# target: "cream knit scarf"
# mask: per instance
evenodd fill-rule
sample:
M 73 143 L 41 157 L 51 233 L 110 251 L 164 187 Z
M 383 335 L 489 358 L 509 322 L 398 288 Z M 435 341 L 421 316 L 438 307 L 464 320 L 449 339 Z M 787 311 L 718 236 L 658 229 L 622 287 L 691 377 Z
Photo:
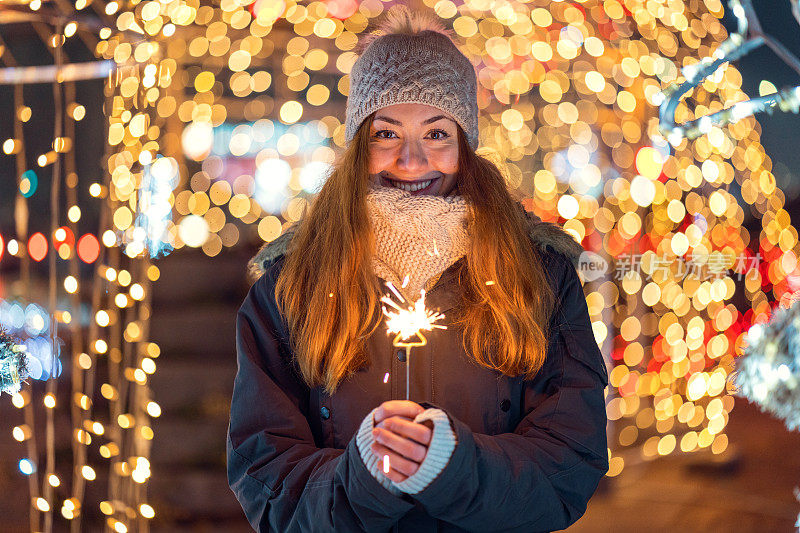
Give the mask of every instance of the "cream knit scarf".
M 441 197 L 428 195 L 414 196 L 400 189 L 371 183 L 369 192 L 366 198 L 367 207 L 374 231 L 376 252 L 371 263 L 377 276 L 392 282 L 411 303 L 420 297 L 420 289 L 430 290 L 443 272 L 467 252 L 469 238 L 466 227 L 467 223 L 468 205 L 462 196 Z M 403 280 L 407 275 L 409 280 L 403 289 Z

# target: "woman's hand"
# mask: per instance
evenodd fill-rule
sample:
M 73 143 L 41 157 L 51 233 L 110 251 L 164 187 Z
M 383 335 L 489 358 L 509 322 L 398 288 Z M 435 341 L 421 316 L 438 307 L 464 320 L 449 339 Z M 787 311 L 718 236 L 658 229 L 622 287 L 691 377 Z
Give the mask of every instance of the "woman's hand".
M 401 482 L 417 472 L 427 453 L 432 436 L 432 429 L 426 424 L 413 423 L 413 419 L 425 409 L 415 402 L 395 400 L 382 403 L 374 413 L 374 422 L 373 437 L 375 441 L 370 449 L 378 457 L 386 477 L 395 482 Z M 384 469 L 384 456 L 389 458 L 389 472 Z

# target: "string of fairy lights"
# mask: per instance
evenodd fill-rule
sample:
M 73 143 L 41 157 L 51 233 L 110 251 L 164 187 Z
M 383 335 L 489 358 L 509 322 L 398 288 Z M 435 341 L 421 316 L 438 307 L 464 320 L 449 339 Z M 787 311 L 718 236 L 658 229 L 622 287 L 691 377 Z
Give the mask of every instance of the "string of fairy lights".
M 700 451 L 721 455 L 729 447 L 725 430 L 733 403 L 728 379 L 750 324 L 766 320 L 773 302 L 796 290 L 798 239 L 752 114 L 714 115 L 744 98 L 740 73 L 730 63 L 710 73 L 703 64 L 727 41 L 721 0 L 589 0 L 570 2 L 491 0 L 423 0 L 416 5 L 440 16 L 478 70 L 482 152 L 500 161 L 510 188 L 542 219 L 559 222 L 588 249 L 600 251 L 609 266 L 606 275 L 585 285 L 595 336 L 612 362 L 606 412 L 616 425 L 610 441 L 610 476 L 620 475 L 628 460 Z M 64 131 L 39 161 L 40 168 L 63 163 L 67 225 L 56 224 L 53 238 L 27 234 L 25 199 L 36 192 L 36 173 L 29 173 L 21 125 L 34 113 L 15 92 L 15 133 L 2 149 L 17 160 L 19 222 L 5 249 L 19 258 L 21 280 L 46 256 L 49 241 L 69 271 L 58 282 L 71 303 L 53 315 L 70 327 L 70 396 L 66 402 L 45 394 L 41 400 L 50 412 L 69 406 L 72 418 L 73 474 L 67 488 L 47 464 L 40 484 L 34 389 L 26 387 L 12 398 L 26 419 L 12 430 L 30 470 L 31 528 L 57 514 L 78 531 L 82 514 L 101 512 L 110 531 L 145 530 L 156 513 L 147 496 L 152 418 L 161 415 L 148 384 L 161 349 L 148 339 L 152 283 L 158 280 L 157 256 L 186 247 L 199 248 L 211 258 L 236 245 L 273 240 L 301 217 L 344 143 L 343 111 L 358 39 L 396 0 L 213 0 L 55 2 L 68 19 L 90 15 L 96 26 L 47 25 L 54 52 L 74 35 L 89 40 L 100 65 L 115 64 L 105 75 L 106 152 L 103 157 L 105 179 L 89 185 L 90 200 L 103 205 L 97 236 L 77 238 L 81 210 L 74 164 L 74 125 L 86 112 L 67 82 L 64 86 Z M 683 83 L 694 82 L 691 108 L 676 100 L 667 142 L 661 137 L 658 107 Z M 107 469 L 108 497 L 99 502 L 84 502 L 85 487 Z M 761 219 L 762 231 L 752 238 L 741 224 L 750 216 Z M 82 325 L 71 317 L 82 304 L 90 307 L 91 324 Z M 78 260 L 94 265 L 94 277 L 81 280 Z M 707 114 L 713 126 L 686 133 Z M 24 7 L 31 13 L 42 12 L 42 2 L 35 0 Z M 732 303 L 736 291 L 744 295 L 745 307 Z M 670 136 L 676 123 L 686 130 Z M 4 51 L 5 66 L 16 67 Z
M 149 477 L 149 441 L 154 437 L 147 420 L 160 415 L 160 408 L 150 397 L 146 378 L 156 370 L 153 358 L 159 355 L 158 345 L 146 342 L 150 281 L 158 277 L 158 269 L 142 259 L 120 261 L 114 231 L 108 232 L 108 202 L 100 203 L 100 231 L 78 237 L 78 223 L 83 216 L 78 193 L 79 183 L 75 158 L 75 122 L 83 119 L 87 109 L 76 101 L 75 80 L 109 76 L 108 61 L 74 66 L 64 52 L 65 41 L 75 35 L 93 50 L 101 41 L 83 16 L 74 12 L 88 6 L 79 2 L 74 6 L 58 2 L 58 17 L 35 2 L 27 5 L 33 13 L 42 9 L 41 15 L 31 18 L 31 26 L 53 54 L 54 67 L 20 68 L 9 49 L 0 42 L 1 58 L 5 65 L 4 78 L 15 84 L 14 136 L 3 143 L 3 152 L 17 158 L 18 193 L 15 204 L 16 238 L 7 241 L 7 253 L 20 259 L 21 296 L 30 298 L 32 266 L 48 257 L 50 285 L 48 320 L 51 328 L 47 350 L 29 350 L 27 376 L 47 381 L 45 392 L 39 400 L 38 386 L 25 387 L 12 397 L 13 405 L 24 410 L 24 423 L 13 426 L 12 437 L 27 446 L 18 468 L 29 479 L 31 531 L 53 531 L 57 511 L 73 531 L 81 531 L 86 483 L 96 482 L 104 459 L 108 466 L 108 498 L 91 506 L 107 516 L 107 528 L 123 533 L 133 524 L 137 530 L 147 531 L 147 522 L 154 514 L 141 487 Z M 30 120 L 34 111 L 23 103 L 23 83 L 52 83 L 56 116 L 52 150 L 34 158 L 39 169 L 28 168 L 22 124 Z M 49 240 L 42 232 L 27 237 L 29 216 L 27 202 L 37 191 L 40 173 L 52 168 Z M 61 409 L 70 410 L 72 430 L 68 437 L 72 453 L 72 465 L 57 464 L 55 452 L 63 447 L 64 437 L 55 433 L 55 412 Z M 62 364 L 58 347 L 63 340 L 68 341 L 71 387 L 58 386 Z M 19 332 L 25 334 L 24 346 L 42 348 L 28 325 L 29 304 Z M 95 183 L 81 194 L 103 199 L 108 184 Z M 14 326 L 19 302 L 4 302 L 6 315 Z M 83 290 L 81 263 L 95 267 L 87 283 L 91 290 Z M 45 407 L 45 426 L 35 424 L 38 403 Z M 94 403 L 101 396 L 108 404 L 108 413 L 94 407 Z M 55 325 L 68 325 L 68 337 L 60 339 Z M 36 445 L 43 428 L 45 439 L 44 451 Z M 65 203 L 67 224 L 62 226 L 61 202 Z M 108 92 L 115 89 L 114 76 L 108 78 Z M 81 317 L 88 306 L 89 325 Z M 98 367 L 103 378 L 97 385 Z M 65 22 L 65 15 L 79 21 Z M 124 523 L 114 516 L 125 516 Z

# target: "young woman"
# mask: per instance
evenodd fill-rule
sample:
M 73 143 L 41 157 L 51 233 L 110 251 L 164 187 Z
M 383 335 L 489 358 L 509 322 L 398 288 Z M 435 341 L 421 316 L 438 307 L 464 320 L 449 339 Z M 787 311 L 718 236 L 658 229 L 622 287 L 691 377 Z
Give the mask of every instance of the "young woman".
M 558 227 L 531 219 L 511 197 L 499 169 L 474 153 L 479 138 L 475 70 L 441 29 L 403 11 L 393 13 L 383 33 L 371 41 L 353 67 L 346 116 L 348 147 L 301 223 L 262 250 L 253 262 L 260 274 L 239 311 L 237 330 L 238 363 L 227 443 L 229 482 L 253 528 L 259 531 L 517 531 L 526 533 L 564 529 L 583 515 L 588 501 L 608 468 L 604 390 L 609 378 L 593 335 L 582 287 L 571 261 L 581 252 L 580 246 Z M 444 313 L 446 328 L 427 333 L 427 345 L 413 350 L 410 384 L 412 401 L 405 401 L 406 351 L 394 348 L 380 309 L 389 280 L 412 302 L 426 289 L 426 307 Z

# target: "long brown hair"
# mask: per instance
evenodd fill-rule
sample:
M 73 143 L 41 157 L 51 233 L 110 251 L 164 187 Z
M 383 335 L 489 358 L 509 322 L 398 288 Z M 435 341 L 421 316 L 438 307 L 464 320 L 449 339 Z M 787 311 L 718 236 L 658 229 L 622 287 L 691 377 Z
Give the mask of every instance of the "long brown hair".
M 286 317 L 295 356 L 302 376 L 310 386 L 323 385 L 330 394 L 353 371 L 366 362 L 365 341 L 380 323 L 380 285 L 371 265 L 371 258 L 375 248 L 365 198 L 369 188 L 368 156 L 371 115 L 364 122 L 336 165 L 295 234 L 277 282 L 275 292 L 280 311 Z M 539 257 L 527 235 L 525 216 L 509 193 L 503 175 L 494 164 L 476 154 L 470 147 L 463 132 L 458 127 L 459 151 L 458 189 L 470 206 L 468 229 L 472 241 L 458 274 L 465 306 L 452 323 L 463 328 L 463 346 L 478 364 L 508 375 L 534 376 L 544 363 L 547 344 L 547 328 L 553 304 L 553 297 Z

